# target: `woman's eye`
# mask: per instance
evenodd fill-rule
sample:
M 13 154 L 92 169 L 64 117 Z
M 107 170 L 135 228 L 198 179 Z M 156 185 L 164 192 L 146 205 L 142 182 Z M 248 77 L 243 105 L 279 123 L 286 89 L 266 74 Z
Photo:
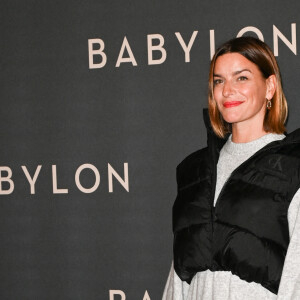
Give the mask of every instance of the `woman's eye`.
M 220 79 L 216 79 L 213 81 L 214 85 L 218 85 L 218 84 L 222 83 L 222 80 Z
M 244 81 L 248 79 L 248 78 L 244 76 L 241 76 L 237 79 L 240 81 Z

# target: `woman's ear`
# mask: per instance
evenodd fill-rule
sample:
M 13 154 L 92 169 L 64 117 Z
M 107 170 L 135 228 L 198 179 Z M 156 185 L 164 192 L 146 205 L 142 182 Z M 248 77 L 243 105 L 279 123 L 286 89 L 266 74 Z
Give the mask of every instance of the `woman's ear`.
M 273 74 L 271 75 L 266 79 L 267 89 L 266 94 L 266 98 L 270 100 L 272 99 L 276 90 L 277 84 L 277 80 L 275 75 Z

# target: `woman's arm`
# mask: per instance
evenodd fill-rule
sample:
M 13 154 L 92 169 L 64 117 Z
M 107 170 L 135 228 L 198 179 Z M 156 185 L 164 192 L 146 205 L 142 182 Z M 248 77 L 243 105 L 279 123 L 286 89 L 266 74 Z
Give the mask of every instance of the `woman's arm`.
M 300 188 L 293 198 L 290 204 L 288 212 L 289 231 L 290 237 L 290 241 L 285 260 L 282 274 L 278 294 L 278 300 L 289 300 L 300 299 Z
M 181 281 L 181 280 L 176 273 L 173 266 L 173 261 L 171 267 L 171 268 L 164 291 L 163 295 L 162 300 L 185 300 L 187 297 L 189 286 L 190 285 L 185 282 Z

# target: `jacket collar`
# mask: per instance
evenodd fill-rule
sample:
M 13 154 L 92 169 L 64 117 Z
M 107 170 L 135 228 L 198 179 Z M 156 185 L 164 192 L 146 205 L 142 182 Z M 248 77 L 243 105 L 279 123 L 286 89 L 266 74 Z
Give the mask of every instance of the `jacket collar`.
M 218 137 L 213 130 L 213 128 L 212 128 L 209 116 L 208 108 L 204 108 L 203 111 L 203 117 L 207 132 L 207 144 L 208 148 L 213 149 L 217 151 L 217 153 L 219 153 L 221 149 L 226 142 L 230 134 L 228 134 L 223 138 Z

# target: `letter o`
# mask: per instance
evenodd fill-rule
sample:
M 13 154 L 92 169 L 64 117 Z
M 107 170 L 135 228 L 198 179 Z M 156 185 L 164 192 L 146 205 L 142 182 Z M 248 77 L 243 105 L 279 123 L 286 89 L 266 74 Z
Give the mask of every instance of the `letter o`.
M 94 165 L 90 164 L 83 164 L 76 170 L 75 177 L 75 182 L 79 190 L 83 192 L 84 193 L 91 193 L 95 191 L 98 187 L 100 183 L 100 175 L 98 170 Z M 88 169 L 87 168 L 92 170 L 94 172 L 95 176 L 95 184 L 90 188 L 84 188 L 81 184 L 79 179 L 81 171 L 84 169 Z
M 247 26 L 249 27 L 243 27 L 245 28 L 241 29 L 237 35 L 237 37 L 240 37 L 244 35 L 245 33 L 251 31 L 249 32 L 254 32 L 262 42 L 263 40 L 264 42 L 264 38 L 262 33 L 258 28 L 251 26 Z

